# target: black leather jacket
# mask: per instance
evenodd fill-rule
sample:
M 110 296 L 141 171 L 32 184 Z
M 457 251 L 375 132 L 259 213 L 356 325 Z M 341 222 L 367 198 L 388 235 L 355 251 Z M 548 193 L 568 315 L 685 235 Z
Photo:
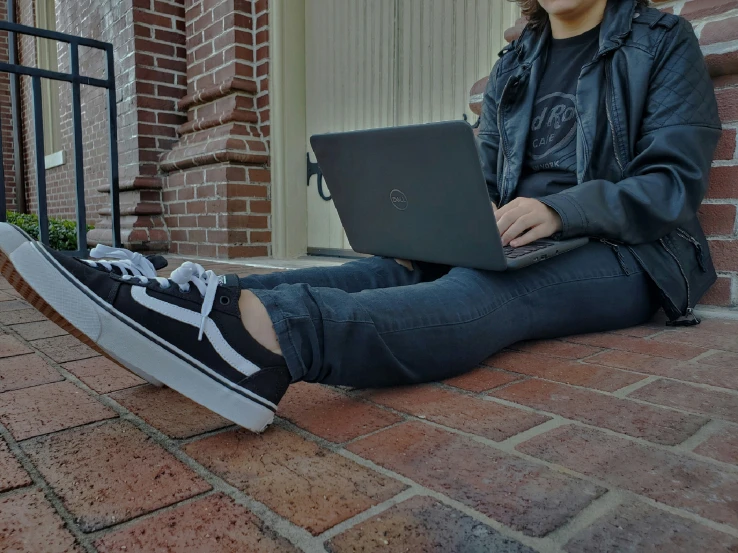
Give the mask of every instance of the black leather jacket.
M 682 18 L 650 8 L 637 8 L 634 0 L 609 0 L 601 27 L 599 52 L 580 72 L 576 97 L 578 111 L 577 164 L 577 186 L 540 200 L 558 212 L 563 222 L 562 238 L 585 236 L 603 239 L 618 247 L 629 247 L 661 291 L 663 307 L 670 319 L 684 318 L 716 279 L 707 243 L 696 214 L 708 186 L 708 173 L 721 130 L 713 87 L 692 26 Z M 504 48 L 493 70 L 485 92 L 478 139 L 481 159 L 491 199 L 501 206 L 513 199 L 525 156 L 527 135 L 538 84 L 544 68 L 550 27 L 536 32 L 527 27 L 519 39 Z

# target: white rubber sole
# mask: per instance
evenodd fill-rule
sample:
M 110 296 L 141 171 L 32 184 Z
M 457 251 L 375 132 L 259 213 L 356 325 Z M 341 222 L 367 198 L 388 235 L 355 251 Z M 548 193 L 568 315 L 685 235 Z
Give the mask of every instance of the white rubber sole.
M 30 300 L 24 285 L 30 275 L 21 267 L 7 266 L 3 261 L 9 261 L 13 253 L 24 244 L 33 242 L 32 238 L 15 226 L 7 223 L 0 223 L 0 270 L 8 280 L 25 298 Z M 75 334 L 75 330 L 70 323 L 57 313 L 53 313 L 50 307 L 46 308 L 42 305 L 33 305 L 55 323 L 104 355 L 109 357 L 106 352 L 99 349 L 95 344 L 85 340 Z M 162 383 L 138 367 L 126 366 L 127 369 L 156 387 L 163 387 Z
M 65 269 L 36 248 L 32 242 L 17 248 L 10 256 L 10 260 L 15 267 L 28 275 L 27 283 L 39 296 L 72 325 L 116 360 L 128 367 L 146 367 L 147 374 L 214 412 L 254 432 L 261 432 L 273 421 L 275 406 L 266 400 L 227 381 L 171 345 L 167 345 L 146 329 L 106 304 L 67 273 Z

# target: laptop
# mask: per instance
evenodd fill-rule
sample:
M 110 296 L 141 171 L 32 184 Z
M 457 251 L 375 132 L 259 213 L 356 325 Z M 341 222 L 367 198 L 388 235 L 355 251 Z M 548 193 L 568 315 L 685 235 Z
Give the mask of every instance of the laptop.
M 494 271 L 522 268 L 582 246 L 588 242 L 587 238 L 560 241 L 541 240 L 520 248 L 503 247 L 483 175 L 472 127 L 462 120 L 409 126 L 315 135 L 309 139 L 351 246 L 356 252 L 380 256 Z

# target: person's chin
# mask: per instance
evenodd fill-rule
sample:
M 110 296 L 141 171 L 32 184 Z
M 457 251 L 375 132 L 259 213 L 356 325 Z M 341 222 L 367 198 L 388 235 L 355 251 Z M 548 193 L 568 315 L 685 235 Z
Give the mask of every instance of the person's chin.
M 570 17 L 585 11 L 587 6 L 590 3 L 586 0 L 539 0 L 540 4 L 549 15 L 564 18 Z

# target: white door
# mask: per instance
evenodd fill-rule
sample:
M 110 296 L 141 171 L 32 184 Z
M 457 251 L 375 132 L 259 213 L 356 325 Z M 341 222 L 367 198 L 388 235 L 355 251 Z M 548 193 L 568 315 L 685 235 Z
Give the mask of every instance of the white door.
M 468 108 L 469 92 L 472 85 L 490 71 L 504 43 L 503 32 L 514 24 L 519 12 L 515 4 L 506 0 L 306 0 L 306 126 L 308 139 L 312 134 L 459 119 L 466 115 L 472 124 L 476 118 Z M 326 201 L 318 194 L 317 178 L 313 177 L 308 192 L 308 252 L 346 250 L 350 247 L 332 202 Z M 324 195 L 329 195 L 328 187 L 323 183 Z

